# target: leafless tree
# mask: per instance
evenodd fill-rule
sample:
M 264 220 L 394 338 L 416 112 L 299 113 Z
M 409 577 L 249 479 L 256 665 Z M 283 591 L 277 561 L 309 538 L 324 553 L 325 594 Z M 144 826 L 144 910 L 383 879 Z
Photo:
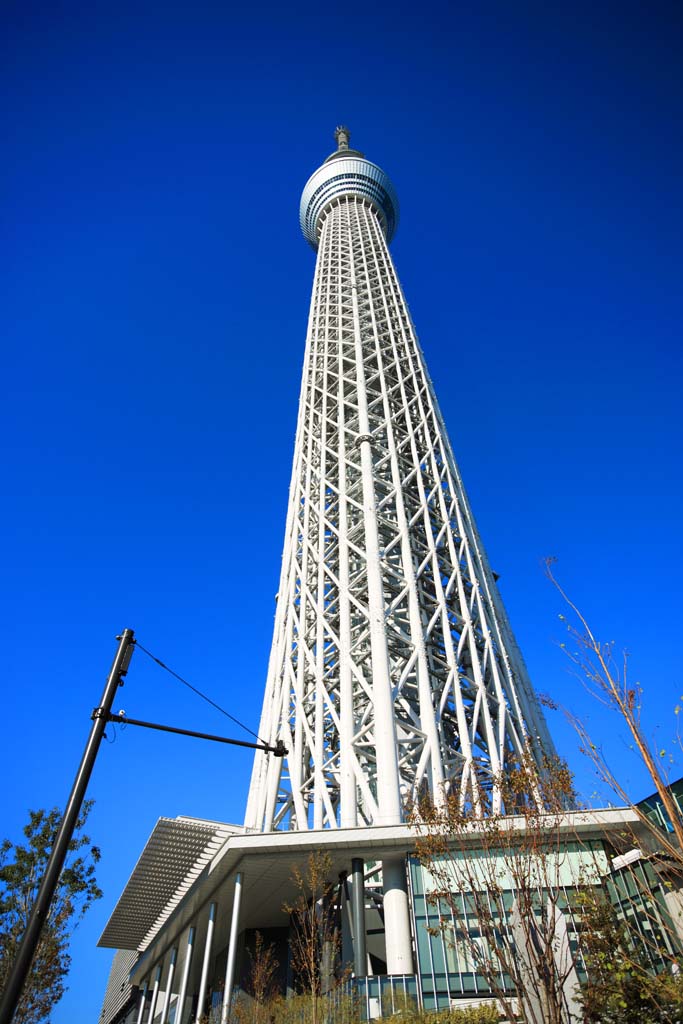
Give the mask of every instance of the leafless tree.
M 427 899 L 434 908 L 439 929 L 461 965 L 480 976 L 508 1019 L 532 1024 L 563 1024 L 581 1018 L 576 939 L 579 924 L 567 910 L 565 892 L 568 878 L 574 875 L 574 885 L 599 884 L 598 865 L 589 857 L 578 858 L 569 808 L 575 801 L 572 776 L 562 761 L 548 760 L 539 769 L 529 750 L 499 781 L 505 805 L 517 813 L 480 815 L 479 809 L 462 809 L 456 795 L 437 804 L 427 799 L 413 809 L 412 820 L 417 832 L 416 852 L 432 883 Z
M 318 1024 L 323 983 L 329 976 L 337 954 L 338 944 L 338 935 L 332 907 L 335 885 L 330 879 L 331 861 L 330 855 L 321 850 L 309 855 L 304 872 L 296 864 L 291 871 L 296 895 L 293 901 L 282 906 L 291 918 L 290 943 L 290 952 L 292 967 L 298 983 L 310 999 L 310 1024 Z
M 567 641 L 559 644 L 576 669 L 576 673 L 593 699 L 614 712 L 626 726 L 633 740 L 634 746 L 648 774 L 671 824 L 674 838 L 670 841 L 664 832 L 656 830 L 657 841 L 665 852 L 683 867 L 683 815 L 671 792 L 668 774 L 667 751 L 655 748 L 644 732 L 641 718 L 644 692 L 641 684 L 631 682 L 628 671 L 628 655 L 624 651 L 618 661 L 613 642 L 600 641 L 579 609 L 567 595 L 553 573 L 554 559 L 545 559 L 546 575 L 566 603 L 569 615 L 559 617 L 566 627 Z M 633 807 L 647 828 L 653 828 L 650 818 L 638 804 L 634 804 L 621 781 L 610 765 L 603 747 L 591 736 L 584 720 L 565 708 L 561 709 L 579 736 L 582 752 L 590 758 L 601 781 L 608 785 L 625 805 Z M 677 727 L 675 743 L 681 750 L 681 737 Z M 676 717 L 682 708 L 677 705 L 671 709 Z M 547 699 L 544 703 L 557 707 L 555 703 Z

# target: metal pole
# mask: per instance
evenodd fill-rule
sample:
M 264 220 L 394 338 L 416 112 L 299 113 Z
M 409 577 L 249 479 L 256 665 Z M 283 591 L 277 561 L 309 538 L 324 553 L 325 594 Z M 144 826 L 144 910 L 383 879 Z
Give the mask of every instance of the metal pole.
M 148 988 L 148 982 L 146 979 L 141 993 L 141 1000 L 139 1008 L 136 1024 L 142 1024 L 144 1010 Z
M 164 1003 L 160 1024 L 167 1024 L 171 997 L 172 993 L 172 985 L 174 976 L 177 954 L 177 947 L 174 947 L 171 952 L 170 962 L 166 988 Z
M 147 1024 L 152 1024 L 155 1013 L 162 971 L 162 965 L 159 965 L 156 970 L 154 983 L 147 1021 Z
M 195 927 L 191 926 L 189 931 L 180 990 L 177 1005 L 176 1020 L 177 1024 L 182 1024 L 183 1018 L 183 1010 L 187 992 L 188 982 L 192 958 L 195 933 Z
M 392 691 L 392 682 L 387 641 L 387 630 L 379 535 L 379 530 L 371 431 L 364 360 L 363 333 L 361 328 L 356 269 L 351 248 L 351 289 L 355 356 L 356 394 L 359 436 L 357 441 L 360 451 L 364 530 L 366 554 L 366 576 L 369 637 L 372 662 L 372 698 L 374 710 L 374 729 L 376 764 L 376 786 L 377 814 L 372 824 L 398 824 L 402 820 L 401 797 L 399 783 L 398 749 Z M 394 927 L 390 916 L 386 921 L 387 933 Z
M 267 744 L 244 741 L 199 732 L 130 718 L 123 713 L 115 714 L 109 713 L 107 717 L 107 721 L 123 725 L 139 726 L 159 731 L 249 748 L 272 753 L 277 757 L 283 757 L 289 754 L 281 739 L 273 746 Z
M 221 1019 L 221 1024 L 226 1024 L 229 1015 L 235 970 L 236 954 L 239 918 L 243 877 L 242 871 L 236 873 L 233 905 L 229 941 L 226 969 L 225 987 L 224 992 Z
M 217 906 L 216 902 L 211 902 L 209 909 L 209 914 L 201 976 L 197 1007 L 197 1015 L 199 1020 L 203 1015 L 208 979 L 209 966 L 211 958 L 212 945 Z
M 72 789 L 45 871 L 17 956 L 10 972 L 0 1005 L 0 1024 L 11 1024 L 44 926 L 80 813 L 88 783 L 106 726 L 106 719 L 111 710 L 115 694 L 127 671 L 134 647 L 134 631 L 125 629 L 119 639 L 119 646 L 102 695 L 100 706 L 93 711 L 93 724 Z
M 365 915 L 364 862 L 362 858 L 352 858 L 352 906 L 353 928 L 354 974 L 356 978 L 363 977 L 367 975 L 367 961 Z

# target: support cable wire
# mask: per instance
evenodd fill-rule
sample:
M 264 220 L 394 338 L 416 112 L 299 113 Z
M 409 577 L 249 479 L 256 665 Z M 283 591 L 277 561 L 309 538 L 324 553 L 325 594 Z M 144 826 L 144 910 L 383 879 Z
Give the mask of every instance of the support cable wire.
M 202 692 L 177 673 L 149 651 L 136 639 L 135 646 L 144 653 L 159 666 L 192 691 L 210 704 L 234 723 L 258 740 L 258 742 L 266 746 L 269 746 L 260 736 Z

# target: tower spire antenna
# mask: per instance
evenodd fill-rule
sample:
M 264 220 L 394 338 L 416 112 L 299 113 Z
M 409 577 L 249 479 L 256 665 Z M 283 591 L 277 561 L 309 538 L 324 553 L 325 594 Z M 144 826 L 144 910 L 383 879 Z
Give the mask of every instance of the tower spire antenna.
M 348 150 L 350 141 L 350 129 L 344 125 L 336 126 L 335 133 L 335 138 L 338 147 L 338 151 Z

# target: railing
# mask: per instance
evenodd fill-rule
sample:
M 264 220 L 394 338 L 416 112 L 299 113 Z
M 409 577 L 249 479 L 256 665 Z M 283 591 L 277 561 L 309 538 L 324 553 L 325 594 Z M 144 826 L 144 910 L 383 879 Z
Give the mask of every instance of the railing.
M 417 975 L 402 975 L 372 976 L 351 979 L 338 986 L 327 994 L 324 1015 L 326 1024 L 351 1024 L 360 1020 L 369 1021 L 385 1017 L 410 1009 L 421 1008 L 421 1000 Z
M 407 1017 L 413 1010 L 423 1007 L 416 976 L 412 975 L 373 976 L 349 979 L 315 1000 L 315 1007 L 310 995 L 303 993 L 278 1001 L 272 1006 L 264 1005 L 255 1013 L 253 999 L 240 990 L 235 990 L 229 1018 L 230 1024 L 253 1024 L 260 1021 L 264 1024 L 310 1024 L 314 1018 L 321 1024 L 358 1024 L 406 1012 Z M 217 1005 L 201 1020 L 201 1024 L 221 1024 L 221 1008 Z M 155 1018 L 154 1024 L 159 1024 L 160 1018 Z

